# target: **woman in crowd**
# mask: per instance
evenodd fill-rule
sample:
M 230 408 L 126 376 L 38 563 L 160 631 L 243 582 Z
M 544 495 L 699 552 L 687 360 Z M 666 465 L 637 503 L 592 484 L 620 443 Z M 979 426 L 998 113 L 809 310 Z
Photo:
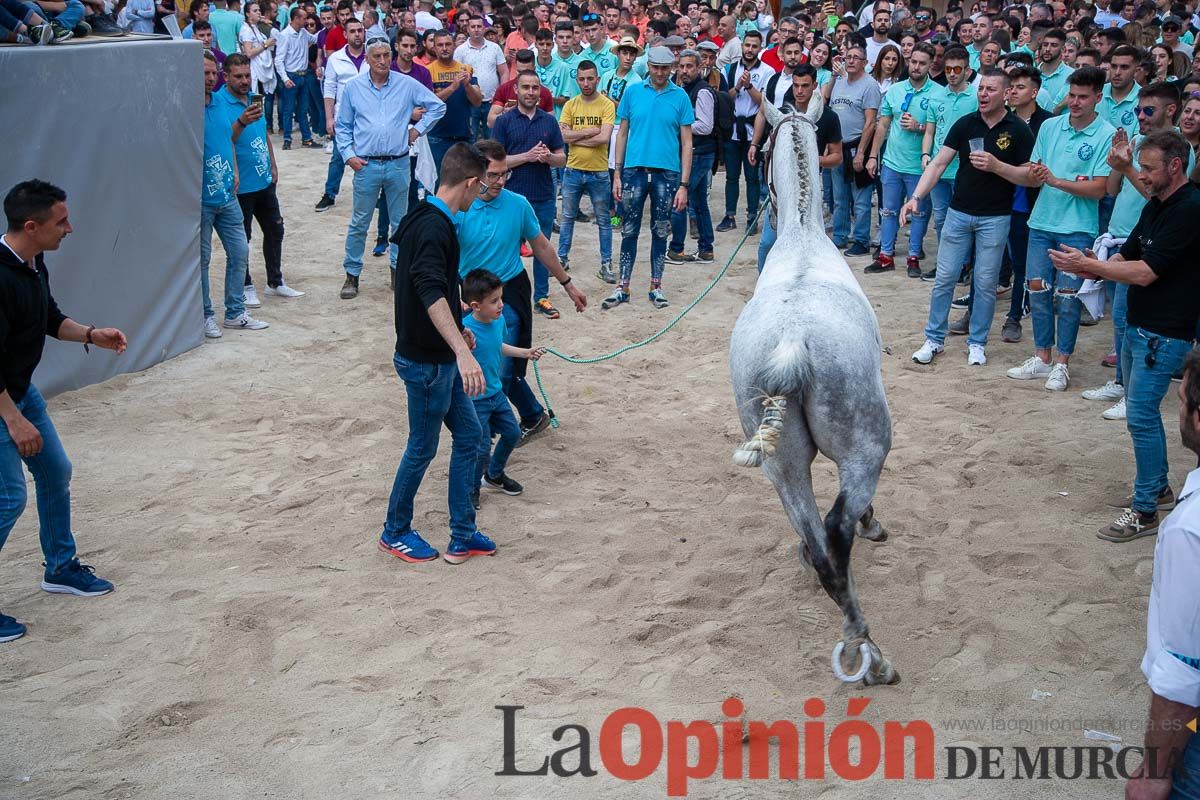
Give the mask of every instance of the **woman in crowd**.
M 886 92 L 893 84 L 903 79 L 903 69 L 900 50 L 894 44 L 888 44 L 881 49 L 877 57 L 875 65 L 871 71 L 871 75 L 879 85 L 882 92 Z
M 274 132 L 272 123 L 274 104 L 274 94 L 277 78 L 274 66 L 274 51 L 277 41 L 274 29 L 270 29 L 270 35 L 264 33 L 258 24 L 264 20 L 259 2 L 250 2 L 244 7 L 245 21 L 242 26 L 238 37 L 241 50 L 251 61 L 251 76 L 253 91 L 264 96 L 264 116 L 267 121 L 267 129 L 269 133 Z

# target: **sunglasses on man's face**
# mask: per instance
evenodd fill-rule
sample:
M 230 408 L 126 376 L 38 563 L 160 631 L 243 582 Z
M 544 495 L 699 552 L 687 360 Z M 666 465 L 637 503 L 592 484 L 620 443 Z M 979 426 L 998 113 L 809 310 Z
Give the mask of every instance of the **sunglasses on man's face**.
M 928 15 L 915 15 L 914 18 L 917 21 L 928 21 L 932 18 Z
M 1142 116 L 1151 117 L 1156 113 L 1157 109 L 1155 106 L 1146 106 L 1144 107 L 1136 107 L 1135 111 L 1138 116 Z
M 943 71 L 947 74 L 952 75 L 956 75 L 960 74 L 964 72 L 965 68 L 964 66 L 945 66 Z

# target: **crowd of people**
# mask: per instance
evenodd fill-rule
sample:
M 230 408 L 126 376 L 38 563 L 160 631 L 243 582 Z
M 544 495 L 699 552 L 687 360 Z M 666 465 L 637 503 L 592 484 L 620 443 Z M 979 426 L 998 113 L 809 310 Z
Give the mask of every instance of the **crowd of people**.
M 43 44 L 111 27 L 149 33 L 174 26 L 204 45 L 205 118 L 201 251 L 204 336 L 269 327 L 249 312 L 263 305 L 248 268 L 249 242 L 257 219 L 270 298 L 300 297 L 283 276 L 284 222 L 276 192 L 279 171 L 274 142 L 289 150 L 298 126 L 301 148 L 328 155 L 327 179 L 314 211 L 335 206 L 347 167 L 352 171 L 352 213 L 346 234 L 341 299 L 358 298 L 372 219 L 377 218 L 373 256 L 387 256 L 397 311 L 397 369 L 409 390 L 410 442 L 396 480 L 381 548 L 409 562 L 439 555 L 410 527 L 413 495 L 434 452 L 442 420 L 455 436 L 451 473 L 452 563 L 495 550 L 472 523 L 481 484 L 514 495 L 522 487 L 503 471 L 509 453 L 545 431 L 552 417 L 524 380 L 537 316 L 557 320 L 552 277 L 578 312 L 588 305 L 569 270 L 584 263 L 609 288 L 599 307 L 610 312 L 630 303 L 639 247 L 650 254 L 645 297 L 654 308 L 667 308 L 666 265 L 714 263 L 716 236 L 758 236 L 758 270 L 768 262 L 775 234 L 765 169 L 772 139 L 769 108 L 801 112 L 821 103 L 816 130 L 829 237 L 849 257 L 869 257 L 864 282 L 898 273 L 897 246 L 905 245 L 904 275 L 930 283 L 928 321 L 912 362 L 927 366 L 945 351 L 948 335 L 966 336 L 968 366 L 984 366 L 998 304 L 1001 340 L 1019 343 L 1030 319 L 1034 352 L 1006 375 L 1065 392 L 1080 330 L 1111 314 L 1113 379 L 1081 394 L 1109 404 L 1102 417 L 1127 420 L 1136 468 L 1133 492 L 1112 501 L 1120 514 L 1097 535 L 1123 543 L 1159 532 L 1160 513 L 1174 506 L 1160 404 L 1200 336 L 1200 280 L 1190 258 L 1199 246 L 1200 54 L 1193 48 L 1200 21 L 1194 2 L 1114 0 L 950 5 L 943 13 L 902 0 L 875 0 L 855 9 L 838 0 L 786 4 L 777 20 L 763 0 L 714 4 L 685 0 L 594 0 L 503 4 L 338 0 L 334 3 L 196 0 L 185 10 L 165 0 L 0 0 L 0 35 Z M 226 252 L 224 319 L 218 327 L 207 281 L 214 229 Z M 597 225 L 599 257 L 578 253 L 577 225 Z M 722 213 L 710 211 L 712 176 L 725 171 Z M 935 265 L 925 259 L 930 227 L 938 245 Z M 455 362 L 453 380 L 429 366 Z

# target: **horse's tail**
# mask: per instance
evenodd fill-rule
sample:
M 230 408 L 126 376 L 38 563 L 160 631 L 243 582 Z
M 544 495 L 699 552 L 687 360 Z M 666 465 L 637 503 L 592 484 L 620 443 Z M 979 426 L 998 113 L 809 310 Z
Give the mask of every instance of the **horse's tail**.
M 789 399 L 797 401 L 801 399 L 807 373 L 807 349 L 801 339 L 779 341 L 772 353 L 765 373 L 761 378 L 764 395 L 762 402 L 764 409 L 760 424 L 753 436 L 735 450 L 734 461 L 735 465 L 751 467 L 760 466 L 765 458 L 773 456 L 781 433 Z

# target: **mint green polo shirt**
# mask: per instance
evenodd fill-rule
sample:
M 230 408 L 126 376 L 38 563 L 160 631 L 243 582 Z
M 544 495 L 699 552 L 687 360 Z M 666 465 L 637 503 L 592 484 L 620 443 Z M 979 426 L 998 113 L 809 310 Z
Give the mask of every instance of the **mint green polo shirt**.
M 589 60 L 597 65 L 597 74 L 602 75 L 610 71 L 614 71 L 619 65 L 619 60 L 613 49 L 614 45 L 610 40 L 605 40 L 600 51 L 595 51 L 589 42 L 579 54 L 579 60 Z
M 576 80 L 578 65 L 584 58 L 583 54 L 578 53 L 566 58 L 561 57 L 556 46 L 553 52 L 552 60 L 560 64 L 567 73 L 564 89 L 561 96 L 565 96 L 569 99 L 579 95 L 580 91 Z
M 567 93 L 568 84 L 576 86 L 576 94 L 578 94 L 577 85 L 571 76 L 571 70 L 560 61 L 553 59 L 549 65 L 543 66 L 535 58 L 534 67 L 541 83 L 550 93 L 552 97 L 567 97 L 568 99 L 574 95 Z M 561 117 L 561 106 L 555 105 L 554 112 L 556 120 Z
M 970 69 L 978 71 L 980 68 L 980 61 L 981 49 L 977 49 L 973 46 L 969 45 L 964 48 L 968 51 Z
M 1043 105 L 1042 97 L 1057 101 L 1057 99 L 1065 95 L 1068 77 L 1075 71 L 1064 62 L 1060 62 L 1059 67 L 1052 73 L 1042 75 L 1042 85 L 1038 98 L 1038 103 L 1048 110 L 1053 111 L 1054 105 Z
M 1115 128 L 1123 128 L 1127 133 L 1131 134 L 1138 129 L 1138 121 L 1136 113 L 1136 107 L 1140 92 L 1140 88 L 1136 83 L 1132 84 L 1131 90 L 1124 100 L 1118 103 L 1112 96 L 1112 84 L 1106 83 L 1103 89 L 1102 96 L 1097 106 L 1097 113 Z
M 1138 221 L 1146 200 L 1128 178 L 1123 178 L 1120 190 L 1116 197 L 1112 214 L 1108 228 L 1108 233 L 1115 238 L 1122 239 L 1127 238 Z M 1131 142 L 1133 147 L 1133 164 L 1138 167 L 1138 156 L 1144 135 L 1132 136 Z M 1195 153 L 1189 150 L 1189 161 L 1186 173 L 1190 175 L 1195 165 Z
M 928 121 L 931 107 L 942 99 L 945 92 L 945 88 L 927 78 L 920 91 L 913 88 L 908 79 L 890 86 L 884 95 L 880 110 L 880 117 L 892 117 L 882 164 L 896 172 L 917 176 L 923 171 L 921 162 L 923 133 L 903 129 L 899 123 L 905 98 L 911 91 L 913 95 L 907 110 L 917 121 L 923 123 Z
M 953 92 L 946 86 L 943 99 L 931 105 L 931 119 L 936 128 L 931 155 L 935 156 L 941 150 L 950 129 L 957 120 L 968 114 L 978 110 L 977 92 L 970 84 L 966 84 L 962 92 Z M 954 180 L 959 166 L 957 153 L 947 167 L 942 177 L 947 180 Z
M 1115 129 L 1099 115 L 1082 131 L 1076 131 L 1070 124 L 1070 114 L 1062 114 L 1044 122 L 1040 128 L 1030 161 L 1044 163 L 1056 177 L 1067 181 L 1107 176 L 1111 170 L 1106 161 Z M 1095 238 L 1098 231 L 1098 201 L 1079 197 L 1047 185 L 1041 188 L 1028 223 L 1030 228 L 1057 234 L 1086 233 Z

